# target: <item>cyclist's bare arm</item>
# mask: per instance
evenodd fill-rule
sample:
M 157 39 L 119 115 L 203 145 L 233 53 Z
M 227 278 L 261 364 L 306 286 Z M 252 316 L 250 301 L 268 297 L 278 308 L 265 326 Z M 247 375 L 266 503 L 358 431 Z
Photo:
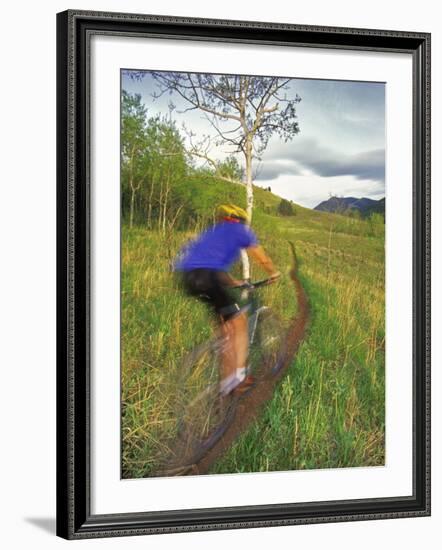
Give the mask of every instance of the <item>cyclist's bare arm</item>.
M 281 276 L 281 272 L 277 271 L 272 261 L 269 257 L 265 252 L 262 246 L 258 245 L 247 247 L 246 251 L 258 264 L 262 266 L 265 271 L 270 275 L 270 278 L 275 279 Z M 240 280 L 234 279 L 231 275 L 226 273 L 225 284 L 229 286 L 240 286 L 244 284 L 245 280 Z
M 269 274 L 271 278 L 276 278 L 282 274 L 278 271 L 277 271 L 272 261 L 269 257 L 265 252 L 262 246 L 258 245 L 246 248 L 247 252 L 256 262 L 262 266 L 265 271 Z

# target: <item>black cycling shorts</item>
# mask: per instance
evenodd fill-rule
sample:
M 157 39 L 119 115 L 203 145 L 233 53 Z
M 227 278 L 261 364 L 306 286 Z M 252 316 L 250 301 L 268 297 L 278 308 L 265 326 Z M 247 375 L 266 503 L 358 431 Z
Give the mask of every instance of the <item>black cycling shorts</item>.
M 236 315 L 241 310 L 235 299 L 228 291 L 225 284 L 227 276 L 226 273 L 209 269 L 195 269 L 190 271 L 182 272 L 182 282 L 185 290 L 189 295 L 197 297 L 204 302 L 212 306 L 217 314 L 221 316 L 225 321 Z

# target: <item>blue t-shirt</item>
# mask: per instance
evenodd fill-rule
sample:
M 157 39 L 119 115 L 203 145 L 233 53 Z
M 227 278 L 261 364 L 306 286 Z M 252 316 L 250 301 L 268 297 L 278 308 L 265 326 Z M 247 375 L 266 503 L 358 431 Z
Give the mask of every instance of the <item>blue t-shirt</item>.
M 258 244 L 258 239 L 252 230 L 246 224 L 224 221 L 214 225 L 205 231 L 196 239 L 183 248 L 174 265 L 175 270 L 182 271 L 188 271 L 200 268 L 210 269 L 218 271 L 229 271 L 233 263 L 238 259 L 241 249 L 256 245 Z

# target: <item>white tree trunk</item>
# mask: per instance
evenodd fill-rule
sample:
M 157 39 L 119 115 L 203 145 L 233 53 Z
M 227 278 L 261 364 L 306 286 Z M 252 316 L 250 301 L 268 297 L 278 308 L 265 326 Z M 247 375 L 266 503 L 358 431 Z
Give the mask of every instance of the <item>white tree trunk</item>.
M 129 225 L 131 229 L 133 227 L 134 213 L 134 206 L 135 194 L 135 190 L 131 183 L 131 192 L 130 211 L 130 216 Z
M 253 210 L 253 192 L 252 169 L 252 142 L 250 138 L 247 141 L 245 153 L 246 161 L 246 211 L 249 219 L 248 224 L 252 223 L 251 222 Z M 247 254 L 243 249 L 241 257 L 242 261 L 242 265 L 243 279 L 250 279 L 250 262 Z
M 250 262 L 246 251 L 244 249 L 242 250 L 241 251 L 242 273 L 242 277 L 245 281 L 250 279 Z
M 246 145 L 246 201 L 246 209 L 249 220 L 249 225 L 251 222 L 253 210 L 253 192 L 252 169 L 252 142 L 250 138 L 249 138 Z

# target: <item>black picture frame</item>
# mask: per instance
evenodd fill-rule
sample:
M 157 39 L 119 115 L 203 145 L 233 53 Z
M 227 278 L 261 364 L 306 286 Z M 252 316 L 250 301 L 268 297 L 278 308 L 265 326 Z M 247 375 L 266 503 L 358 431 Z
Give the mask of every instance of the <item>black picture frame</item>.
M 91 538 L 193 531 L 425 516 L 430 515 L 430 37 L 429 33 L 326 27 L 272 23 L 67 10 L 57 15 L 57 535 L 67 539 Z M 345 49 L 411 54 L 413 61 L 413 385 L 413 496 L 371 499 L 243 506 L 238 507 L 92 515 L 90 505 L 90 272 L 89 230 L 91 213 L 89 203 L 89 111 L 88 96 L 89 40 L 95 34 L 166 37 L 170 39 L 185 39 Z

